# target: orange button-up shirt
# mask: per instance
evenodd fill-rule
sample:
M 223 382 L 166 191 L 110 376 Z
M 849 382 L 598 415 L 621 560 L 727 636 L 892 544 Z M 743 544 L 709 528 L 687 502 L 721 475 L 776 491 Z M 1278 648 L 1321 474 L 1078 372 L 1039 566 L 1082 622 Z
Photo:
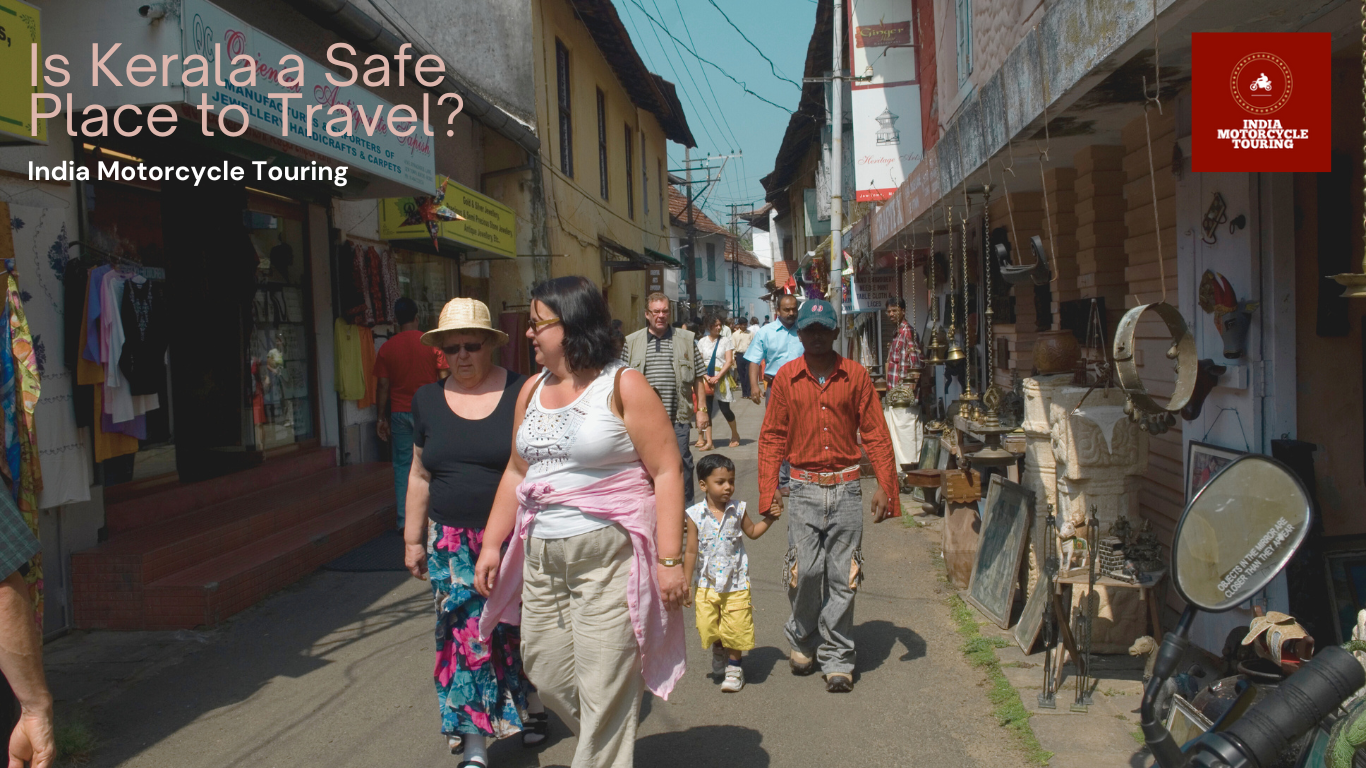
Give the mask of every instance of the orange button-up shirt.
M 840 356 L 836 367 L 823 384 L 812 375 L 804 355 L 784 365 L 774 379 L 759 441 L 759 510 L 770 510 L 782 460 L 788 459 L 792 467 L 814 472 L 832 472 L 858 465 L 861 459 L 859 436 L 872 463 L 878 483 L 889 499 L 893 517 L 900 515 L 899 486 L 891 439 L 874 385 L 866 369 L 856 362 Z

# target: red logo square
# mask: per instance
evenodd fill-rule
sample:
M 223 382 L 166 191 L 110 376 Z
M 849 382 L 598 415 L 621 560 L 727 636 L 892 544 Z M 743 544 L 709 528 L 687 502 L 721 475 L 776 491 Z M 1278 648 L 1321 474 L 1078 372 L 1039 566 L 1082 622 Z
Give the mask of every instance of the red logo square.
M 1192 38 L 1192 170 L 1199 172 L 1324 172 L 1331 171 L 1331 33 L 1193 33 Z

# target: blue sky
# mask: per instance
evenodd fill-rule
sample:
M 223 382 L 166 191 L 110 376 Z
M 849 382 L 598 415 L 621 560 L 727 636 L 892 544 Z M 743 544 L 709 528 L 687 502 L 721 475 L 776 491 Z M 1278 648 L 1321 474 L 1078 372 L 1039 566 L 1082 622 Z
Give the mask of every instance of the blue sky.
M 771 59 L 778 74 L 800 84 L 806 51 L 815 20 L 816 0 L 713 0 L 668 0 L 613 0 L 644 62 L 656 73 L 675 84 L 698 146 L 693 151 L 693 159 L 743 152 L 743 158 L 727 160 L 719 182 L 710 192 L 703 209 L 718 223 L 727 223 L 728 203 L 761 206 L 764 192 L 759 179 L 770 173 L 791 113 L 798 105 L 800 88 L 774 75 L 769 65 L 746 39 Z M 670 170 L 683 168 L 684 147 L 669 143 Z M 750 90 L 786 108 L 780 109 L 749 94 L 720 70 L 745 83 Z M 689 48 L 717 67 L 704 64 L 689 52 Z M 720 168 L 720 158 L 706 164 Z M 727 22 L 726 15 L 743 34 Z

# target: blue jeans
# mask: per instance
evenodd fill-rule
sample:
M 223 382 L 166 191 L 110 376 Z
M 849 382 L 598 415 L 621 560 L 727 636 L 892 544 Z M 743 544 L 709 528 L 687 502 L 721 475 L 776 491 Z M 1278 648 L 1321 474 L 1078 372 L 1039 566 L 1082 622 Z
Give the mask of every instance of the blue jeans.
M 395 412 L 390 414 L 390 439 L 396 496 L 397 520 L 398 530 L 402 531 L 405 523 L 405 506 L 409 475 L 413 457 L 413 444 L 414 424 L 412 414 L 408 412 Z
M 679 450 L 682 457 L 683 469 L 683 482 L 685 498 L 685 508 L 693 503 L 694 489 L 697 483 L 694 471 L 694 461 L 690 450 L 691 442 L 691 424 L 684 422 L 674 422 L 674 428 Z
M 792 613 L 784 628 L 785 637 L 793 650 L 817 660 L 823 674 L 853 674 L 856 655 L 852 634 L 854 601 L 857 588 L 863 577 L 861 543 L 863 528 L 863 505 L 860 482 L 854 481 L 828 486 L 798 481 L 792 484 L 787 508 L 789 549 L 785 561 L 783 579 L 788 587 Z

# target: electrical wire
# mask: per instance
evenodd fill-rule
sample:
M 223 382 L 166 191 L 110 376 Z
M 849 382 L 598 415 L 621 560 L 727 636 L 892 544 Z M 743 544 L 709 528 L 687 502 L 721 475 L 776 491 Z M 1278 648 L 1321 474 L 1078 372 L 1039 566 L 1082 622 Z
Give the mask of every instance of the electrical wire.
M 792 115 L 793 111 L 760 95 L 749 88 L 746 83 L 736 78 L 720 66 L 701 56 L 694 50 L 690 48 L 670 32 L 660 21 L 656 19 L 640 4 L 639 0 L 630 0 L 631 4 L 635 5 L 652 23 L 691 54 L 695 58 L 701 62 L 715 69 L 742 88 L 744 92 L 765 103 Z
M 698 110 L 688 90 L 682 87 L 682 79 L 678 76 L 672 60 L 657 33 L 652 29 L 662 54 L 663 54 L 678 85 L 690 107 L 694 113 L 700 115 L 704 114 L 703 110 Z M 717 147 L 722 146 L 716 140 L 710 129 L 704 121 L 699 118 L 698 123 L 710 144 Z M 629 12 L 626 17 L 630 20 L 636 35 L 639 39 L 644 40 L 643 36 L 640 34 L 634 18 Z M 655 65 L 651 61 L 650 67 L 655 70 Z M 651 58 L 646 50 L 647 58 Z M 707 113 L 711 112 L 708 108 Z
M 720 104 L 706 69 L 699 66 L 707 84 L 713 101 L 725 122 L 725 126 L 730 135 L 732 146 L 731 152 L 743 151 L 739 141 L 730 125 L 724 109 Z M 691 34 L 691 25 L 686 23 L 679 0 L 675 0 L 675 5 L 684 28 L 687 33 L 689 41 L 696 49 L 696 44 Z M 659 10 L 657 0 L 655 4 L 657 12 Z M 661 19 L 664 13 L 660 12 Z
M 719 12 L 727 22 L 770 66 L 771 71 L 775 78 L 791 83 L 801 91 L 801 84 L 789 78 L 778 73 L 776 69 L 776 64 L 752 41 L 745 34 L 730 18 L 721 7 L 717 4 L 715 0 L 707 0 Z
M 711 119 L 722 139 L 726 141 L 726 134 L 715 114 L 707 105 L 705 97 L 697 83 L 691 69 L 687 66 L 687 62 L 682 53 L 677 42 L 673 44 L 680 63 L 697 94 L 698 99 L 706 109 L 705 114 Z M 657 32 L 652 29 L 659 45 L 669 63 L 680 88 L 684 85 L 678 75 L 672 60 L 668 55 L 668 50 L 664 46 Z M 663 14 L 659 7 L 657 0 L 653 0 L 657 12 L 662 18 Z M 713 138 L 711 143 L 719 149 L 722 145 Z M 716 109 L 720 109 L 719 102 Z M 703 113 L 699 110 L 699 115 Z

